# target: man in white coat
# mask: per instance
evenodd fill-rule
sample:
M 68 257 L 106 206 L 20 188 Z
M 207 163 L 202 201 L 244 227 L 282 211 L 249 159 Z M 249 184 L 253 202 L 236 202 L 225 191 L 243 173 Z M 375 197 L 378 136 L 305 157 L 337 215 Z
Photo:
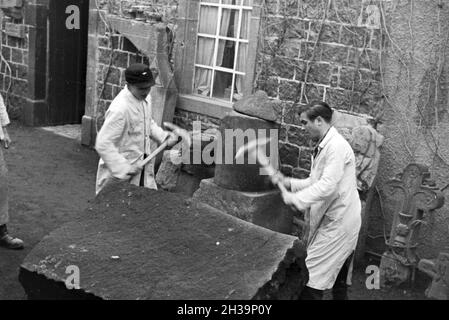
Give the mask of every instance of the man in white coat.
M 300 115 L 300 121 L 313 138 L 319 140 L 312 156 L 311 172 L 309 178 L 303 179 L 286 178 L 280 174 L 276 175 L 272 178 L 273 183 L 283 182 L 284 186 L 291 191 L 283 194 L 284 202 L 305 213 L 305 220 L 308 225 L 306 265 L 309 273 L 309 280 L 302 294 L 301 299 L 323 299 L 323 290 L 332 289 L 334 300 L 347 299 L 347 287 L 351 281 L 353 254 L 355 250 L 361 224 L 361 204 L 357 188 L 355 156 L 350 145 L 331 124 L 333 111 L 325 102 L 313 102 L 308 106 L 307 110 Z
M 141 163 L 151 151 L 152 140 L 160 144 L 168 139 L 168 148 L 178 143 L 178 136 L 172 132 L 163 130 L 152 118 L 152 107 L 149 93 L 155 82 L 148 66 L 138 63 L 130 66 L 126 69 L 125 74 L 127 84 L 112 102 L 105 115 L 105 121 L 97 136 L 95 148 L 101 158 L 98 167 L 96 185 L 96 195 L 100 192 L 106 184 L 115 179 L 124 180 L 129 180 L 131 184 L 152 189 L 158 189 L 154 177 L 154 160 L 142 167 Z
M 10 236 L 7 229 L 7 224 L 9 221 L 9 211 L 8 194 L 7 167 L 3 155 L 3 153 L 0 146 L 0 246 L 10 249 L 23 249 L 24 245 L 23 241 L 17 238 Z M 10 123 L 9 118 L 3 98 L 0 94 L 0 139 L 5 148 L 8 148 L 11 141 L 11 139 L 8 133 L 7 127 Z

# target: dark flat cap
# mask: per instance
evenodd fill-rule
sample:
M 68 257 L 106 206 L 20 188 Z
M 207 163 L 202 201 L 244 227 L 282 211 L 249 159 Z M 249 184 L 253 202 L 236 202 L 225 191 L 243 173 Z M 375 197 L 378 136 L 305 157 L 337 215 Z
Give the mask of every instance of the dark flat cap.
M 152 73 L 150 69 L 147 65 L 139 63 L 138 63 L 130 65 L 126 70 L 125 73 L 126 82 L 130 84 L 143 83 L 147 82 L 151 82 L 153 81 L 153 77 Z

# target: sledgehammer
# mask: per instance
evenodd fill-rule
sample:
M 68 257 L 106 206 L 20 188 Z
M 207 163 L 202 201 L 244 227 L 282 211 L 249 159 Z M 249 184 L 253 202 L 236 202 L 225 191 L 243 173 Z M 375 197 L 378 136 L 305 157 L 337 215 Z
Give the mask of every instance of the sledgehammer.
M 269 176 L 272 176 L 276 174 L 276 170 L 271 166 L 268 158 L 261 152 L 260 147 L 264 146 L 269 143 L 273 139 L 263 138 L 253 140 L 248 143 L 240 148 L 239 149 L 236 154 L 235 159 L 242 157 L 247 152 L 249 157 L 255 156 L 257 163 L 266 171 Z M 288 192 L 284 186 L 281 182 L 277 182 L 277 186 L 282 193 Z
M 186 131 L 173 124 L 165 122 L 164 126 L 172 131 L 176 135 L 181 137 L 182 139 L 183 140 L 187 142 L 187 148 L 190 148 L 191 143 L 191 139 L 189 134 L 186 133 Z M 161 152 L 167 148 L 169 138 L 167 138 L 164 142 L 145 159 L 139 164 L 143 167 L 146 165 Z

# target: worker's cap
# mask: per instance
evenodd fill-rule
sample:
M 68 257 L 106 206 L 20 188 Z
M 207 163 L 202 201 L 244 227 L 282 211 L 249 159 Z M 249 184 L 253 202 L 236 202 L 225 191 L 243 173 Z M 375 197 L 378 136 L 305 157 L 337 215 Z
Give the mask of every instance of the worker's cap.
M 150 69 L 147 65 L 139 63 L 138 63 L 130 65 L 126 70 L 125 73 L 126 82 L 130 84 L 144 83 L 149 82 L 154 82 L 152 73 Z

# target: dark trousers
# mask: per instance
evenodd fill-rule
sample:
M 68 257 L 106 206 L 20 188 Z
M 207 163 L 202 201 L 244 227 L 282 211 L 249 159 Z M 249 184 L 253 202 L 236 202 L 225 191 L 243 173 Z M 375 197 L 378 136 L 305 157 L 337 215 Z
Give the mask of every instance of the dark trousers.
M 352 253 L 347 259 L 338 274 L 336 280 L 332 289 L 333 300 L 348 300 L 347 290 L 348 286 L 346 282 L 349 270 L 354 254 Z M 301 293 L 300 300 L 323 300 L 324 290 L 319 290 L 311 288 L 306 286 Z
M 145 167 L 143 167 L 141 172 L 140 183 L 139 181 L 139 186 L 142 187 L 144 186 L 145 168 Z M 149 156 L 146 154 L 144 154 L 144 156 L 143 160 L 144 160 Z

